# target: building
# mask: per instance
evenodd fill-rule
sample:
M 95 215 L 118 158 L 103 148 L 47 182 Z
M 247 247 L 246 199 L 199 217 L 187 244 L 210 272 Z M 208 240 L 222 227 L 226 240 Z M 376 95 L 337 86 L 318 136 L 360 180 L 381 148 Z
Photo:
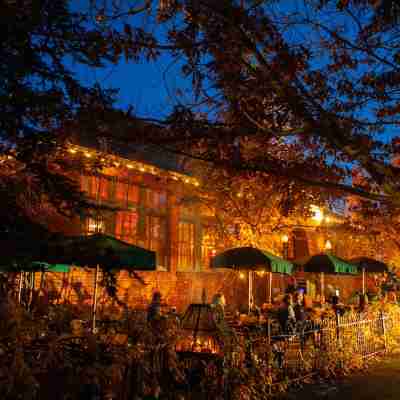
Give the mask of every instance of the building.
M 196 200 L 202 184 L 199 179 L 188 174 L 183 167 L 182 160 L 168 158 L 156 149 L 140 149 L 133 153 L 122 149 L 80 144 L 68 147 L 68 157 L 73 161 L 86 160 L 87 167 L 73 170 L 72 174 L 93 205 L 93 210 L 72 220 L 49 220 L 48 224 L 58 231 L 61 224 L 66 234 L 90 234 L 101 232 L 114 236 L 126 242 L 153 250 L 157 253 L 157 272 L 140 272 L 141 281 L 127 271 L 121 271 L 118 276 L 118 301 L 110 299 L 104 291 L 100 302 L 106 310 L 111 304 L 115 313 L 122 310 L 121 303 L 137 308 L 146 306 L 155 290 L 160 291 L 166 303 L 177 306 L 182 311 L 189 303 L 202 301 L 204 291 L 209 302 L 216 292 L 223 292 L 228 302 L 238 308 L 247 303 L 247 278 L 243 279 L 236 271 L 212 271 L 209 267 L 210 257 L 215 254 L 217 243 L 209 232 L 214 222 L 214 215 Z M 284 243 L 280 233 L 272 233 L 267 239 L 271 244 L 271 248 L 279 249 L 290 258 L 300 258 L 323 251 L 327 239 L 333 243 L 333 253 L 346 258 L 360 256 L 372 251 L 370 241 L 358 238 L 345 233 L 337 233 L 337 225 L 326 219 L 306 227 L 293 227 Z M 84 305 L 91 302 L 93 287 L 93 271 L 76 267 L 68 276 L 55 275 L 48 278 L 49 285 L 59 301 L 65 300 Z M 267 280 L 261 276 L 255 286 L 256 295 L 261 303 L 267 290 Z M 353 278 L 346 283 L 346 296 L 360 288 L 359 278 Z M 286 284 L 286 277 L 273 280 L 276 289 L 282 291 Z

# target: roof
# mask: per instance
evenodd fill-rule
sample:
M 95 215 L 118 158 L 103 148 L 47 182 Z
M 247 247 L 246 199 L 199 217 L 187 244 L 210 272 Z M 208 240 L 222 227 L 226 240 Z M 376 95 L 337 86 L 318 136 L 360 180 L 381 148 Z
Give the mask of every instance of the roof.
M 143 138 L 147 138 L 152 135 L 152 131 L 155 134 L 162 129 L 160 126 L 139 120 L 131 117 L 128 122 L 129 126 L 119 124 L 115 121 L 115 135 L 113 134 L 113 140 L 107 139 L 105 135 L 97 132 L 92 132 L 85 130 L 74 134 L 73 142 L 78 145 L 101 152 L 113 154 L 116 156 L 153 165 L 160 168 L 185 174 L 190 176 L 190 172 L 185 166 L 187 163 L 187 158 L 168 151 L 164 148 L 155 144 L 144 143 Z

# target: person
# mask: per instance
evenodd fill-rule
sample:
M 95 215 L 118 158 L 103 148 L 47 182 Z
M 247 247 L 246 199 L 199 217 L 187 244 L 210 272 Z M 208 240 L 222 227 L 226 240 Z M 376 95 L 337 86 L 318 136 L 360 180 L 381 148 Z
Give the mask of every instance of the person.
M 161 315 L 161 293 L 157 291 L 153 293 L 152 300 L 148 308 L 147 313 L 147 321 L 150 322 L 154 320 L 159 318 Z
M 177 308 L 174 306 L 173 306 L 168 314 L 168 318 L 169 318 L 177 324 L 178 327 L 180 324 L 180 318 L 177 312 Z
M 278 317 L 281 328 L 283 332 L 287 333 L 292 330 L 292 329 L 295 325 L 296 321 L 295 313 L 293 305 L 293 299 L 291 294 L 286 294 L 283 300 L 283 305 L 279 312 Z
M 221 322 L 225 317 L 225 306 L 226 304 L 224 295 L 221 293 L 216 293 L 213 297 L 213 298 L 211 306 L 213 310 L 216 321 L 217 322 Z
M 296 294 L 296 298 L 294 307 L 295 319 L 298 322 L 303 322 L 305 319 L 305 307 L 303 290 L 301 289 L 299 290 L 298 290 Z

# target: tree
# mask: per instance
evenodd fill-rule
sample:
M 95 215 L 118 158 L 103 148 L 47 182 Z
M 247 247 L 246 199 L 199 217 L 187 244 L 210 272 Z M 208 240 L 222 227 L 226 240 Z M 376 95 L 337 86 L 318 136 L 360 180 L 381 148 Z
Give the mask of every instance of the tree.
M 0 174 L 1 210 L 1 230 L 26 231 L 29 223 L 37 223 L 40 218 L 35 218 L 35 213 L 44 213 L 43 203 L 47 202 L 53 211 L 69 215 L 87 205 L 75 182 L 65 174 L 66 160 L 62 156 L 70 134 L 68 127 L 83 112 L 95 114 L 97 127 L 101 125 L 102 113 L 105 109 L 112 107 L 114 92 L 103 90 L 99 87 L 87 87 L 76 79 L 72 67 L 74 63 L 81 63 L 97 68 L 118 60 L 126 35 L 113 36 L 112 32 L 103 30 L 100 25 L 90 24 L 89 17 L 79 12 L 71 11 L 69 2 L 65 0 L 29 0 L 13 1 L 5 0 L 0 3 L 2 11 L 0 21 L 6 32 L 1 38 L 0 56 L 3 61 L 0 67 L 0 146 L 2 169 Z
M 158 121 L 163 128 L 152 140 L 169 149 L 212 163 L 217 166 L 225 165 L 236 170 L 255 171 L 295 180 L 304 184 L 351 192 L 373 198 L 385 199 L 397 191 L 398 172 L 388 164 L 394 150 L 378 136 L 398 126 L 398 52 L 396 42 L 397 24 L 389 23 L 385 15 L 393 2 L 380 2 L 377 8 L 374 1 L 311 1 L 291 3 L 283 1 L 244 1 L 225 0 L 218 3 L 206 0 L 146 2 L 146 13 L 152 17 L 149 31 L 138 25 L 136 16 L 129 20 L 129 12 L 117 14 L 125 17 L 123 29 L 135 37 L 133 48 L 152 49 L 156 57 L 159 51 L 169 51 L 184 61 L 181 72 L 193 82 L 193 101 L 190 105 L 180 100 L 180 104 L 167 121 Z M 349 164 L 359 164 L 367 173 L 376 190 L 366 192 L 348 185 Z M 286 159 L 284 154 L 275 152 L 275 142 L 290 145 L 296 144 L 304 156 L 300 158 Z M 263 156 L 238 158 L 236 153 L 250 142 L 264 149 Z M 110 8 L 104 7 L 99 12 L 104 26 L 114 26 L 116 16 Z M 341 180 L 332 181 L 328 175 L 311 176 L 310 171 L 320 169 L 321 165 L 341 176 Z M 397 8 L 393 5 L 392 22 Z

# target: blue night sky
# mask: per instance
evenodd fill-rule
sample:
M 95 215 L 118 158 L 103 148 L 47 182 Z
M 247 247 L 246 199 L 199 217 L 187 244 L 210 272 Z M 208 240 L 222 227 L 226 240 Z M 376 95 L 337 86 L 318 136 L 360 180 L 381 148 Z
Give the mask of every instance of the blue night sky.
M 134 109 L 135 113 L 141 116 L 161 117 L 166 115 L 177 102 L 176 95 L 177 89 L 182 90 L 189 90 L 189 86 L 185 82 L 180 74 L 179 67 L 175 65 L 171 65 L 171 58 L 166 55 L 154 62 L 150 62 L 142 61 L 138 63 L 128 62 L 128 63 L 121 59 L 118 65 L 112 65 L 103 69 L 95 69 L 91 67 L 79 65 L 73 65 L 73 68 L 80 80 L 85 84 L 90 85 L 97 82 L 103 87 L 120 89 L 117 98 L 117 106 L 125 109 L 131 105 Z

